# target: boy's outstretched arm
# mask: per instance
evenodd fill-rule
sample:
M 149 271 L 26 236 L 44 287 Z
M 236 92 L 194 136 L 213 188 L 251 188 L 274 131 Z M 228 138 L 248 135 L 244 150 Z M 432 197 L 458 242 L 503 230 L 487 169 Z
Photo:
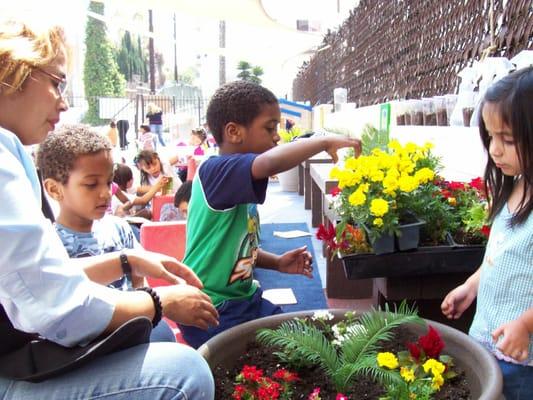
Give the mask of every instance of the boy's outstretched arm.
M 353 147 L 357 157 L 361 152 L 361 143 L 359 139 L 351 138 L 341 135 L 332 135 L 328 136 L 315 137 L 300 140 L 272 148 L 256 157 L 252 165 L 252 175 L 254 179 L 262 179 L 290 169 L 312 156 L 325 150 L 332 158 L 335 163 L 337 160 L 337 151 L 342 148 Z
M 312 254 L 307 250 L 307 246 L 303 246 L 286 252 L 282 255 L 278 255 L 264 251 L 265 250 L 258 249 L 257 264 L 258 267 L 262 267 L 268 269 L 274 269 L 284 273 L 297 274 L 301 274 L 311 278 L 313 277 Z

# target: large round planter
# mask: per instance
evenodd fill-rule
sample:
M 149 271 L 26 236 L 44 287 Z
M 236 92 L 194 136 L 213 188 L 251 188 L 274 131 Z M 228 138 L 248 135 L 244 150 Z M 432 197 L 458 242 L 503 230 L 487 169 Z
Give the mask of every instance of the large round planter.
M 277 174 L 282 191 L 293 192 L 298 191 L 298 168 L 297 166 L 293 168 L 283 172 Z
M 487 400 L 502 400 L 502 377 L 500 369 L 494 357 L 480 345 L 467 335 L 455 329 L 431 320 L 426 321 L 439 331 L 446 345 L 444 353 L 453 357 L 455 364 L 465 371 L 470 387 L 472 399 Z M 231 366 L 238 357 L 245 352 L 247 344 L 255 339 L 256 331 L 261 328 L 277 328 L 283 321 L 297 317 L 311 316 L 314 311 L 302 311 L 275 315 L 251 321 L 232 328 L 214 337 L 204 344 L 198 350 L 212 368 L 218 365 Z M 346 310 L 328 310 L 335 316 L 334 322 L 343 318 Z M 426 333 L 425 328 L 417 325 L 409 325 L 416 335 L 422 335 Z

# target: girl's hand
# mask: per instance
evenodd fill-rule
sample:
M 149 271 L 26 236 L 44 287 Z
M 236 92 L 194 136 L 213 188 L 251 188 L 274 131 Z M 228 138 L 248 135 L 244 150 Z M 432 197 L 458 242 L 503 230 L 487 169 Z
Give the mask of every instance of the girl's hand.
M 278 270 L 281 272 L 292 274 L 301 274 L 311 278 L 313 277 L 313 273 L 312 258 L 311 254 L 307 250 L 307 245 L 299 248 L 289 251 L 283 254 L 279 259 Z
M 197 327 L 206 330 L 210 327 L 218 326 L 218 313 L 210 298 L 196 287 L 182 284 L 183 285 L 165 286 L 155 288 L 160 297 L 163 308 L 163 315 L 178 323 Z
M 452 319 L 458 319 L 466 309 L 470 306 L 474 299 L 476 295 L 474 291 L 470 287 L 468 284 L 465 283 L 457 287 L 447 294 L 441 305 L 441 309 L 443 313 L 447 318 Z
M 332 135 L 327 137 L 327 146 L 325 150 L 331 157 L 334 163 L 337 163 L 338 159 L 337 151 L 342 148 L 351 147 L 354 149 L 354 156 L 357 157 L 361 154 L 362 149 L 360 140 L 355 138 L 351 138 L 343 135 Z
M 525 361 L 529 355 L 528 353 L 530 341 L 530 335 L 527 327 L 525 323 L 519 319 L 513 320 L 502 325 L 492 332 L 492 337 L 494 342 L 497 343 L 496 347 L 505 355 L 519 361 Z
M 172 257 L 157 253 L 144 250 L 131 250 L 126 253 L 131 266 L 133 274 L 142 277 L 150 277 L 165 280 L 171 284 L 179 284 L 186 283 L 200 289 L 203 288 L 203 284 L 197 276 L 189 267 Z
M 158 188 L 158 192 L 160 190 L 168 183 L 169 179 L 168 177 L 161 175 L 163 176 L 160 176 L 154 185 Z

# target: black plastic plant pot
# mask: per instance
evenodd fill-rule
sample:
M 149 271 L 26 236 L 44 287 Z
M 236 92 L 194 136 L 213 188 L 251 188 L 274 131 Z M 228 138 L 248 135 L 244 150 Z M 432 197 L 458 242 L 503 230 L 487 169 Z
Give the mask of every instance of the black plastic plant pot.
M 395 242 L 394 235 L 390 234 L 383 234 L 374 240 L 370 240 L 374 254 L 379 255 L 383 254 L 392 253 L 395 251 Z M 363 227 L 367 234 L 367 238 L 369 235 L 369 229 L 364 224 Z
M 481 264 L 485 250 L 484 246 L 461 246 L 452 245 L 448 246 L 419 247 L 415 250 L 376 255 L 371 253 L 343 255 L 341 259 L 343 263 L 347 279 L 357 279 L 387 277 L 410 277 L 439 274 L 460 273 L 473 273 Z
M 412 223 L 399 226 L 400 235 L 395 235 L 395 239 L 397 250 L 402 251 L 414 249 L 418 247 L 420 239 L 420 228 L 427 222 L 423 221 L 419 221 Z

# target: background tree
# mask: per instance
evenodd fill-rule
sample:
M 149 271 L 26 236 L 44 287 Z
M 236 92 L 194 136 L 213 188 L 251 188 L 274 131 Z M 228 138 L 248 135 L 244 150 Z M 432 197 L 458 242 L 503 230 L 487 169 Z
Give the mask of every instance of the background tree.
M 146 50 L 143 51 L 140 36 L 137 37 L 136 44 L 132 38 L 130 32 L 126 31 L 122 37 L 120 47 L 116 54 L 117 63 L 120 71 L 128 82 L 134 86 L 140 82 L 147 82 L 147 57 Z
M 84 117 L 84 121 L 90 124 L 100 124 L 105 122 L 99 116 L 99 97 L 115 97 L 124 95 L 125 83 L 124 77 L 119 70 L 114 55 L 113 47 L 107 37 L 105 26 L 103 22 L 89 17 L 86 28 L 86 40 L 85 38 L 86 49 L 84 69 L 84 82 L 85 92 L 89 107 L 87 112 Z M 89 4 L 89 10 L 102 15 L 104 14 L 104 4 L 99 2 L 91 1 Z
M 238 70 L 240 71 L 237 76 L 239 78 L 242 80 L 249 81 L 259 84 L 261 84 L 262 81 L 260 77 L 264 74 L 263 68 L 259 66 L 252 66 L 249 62 L 245 61 L 240 61 L 237 67 Z

